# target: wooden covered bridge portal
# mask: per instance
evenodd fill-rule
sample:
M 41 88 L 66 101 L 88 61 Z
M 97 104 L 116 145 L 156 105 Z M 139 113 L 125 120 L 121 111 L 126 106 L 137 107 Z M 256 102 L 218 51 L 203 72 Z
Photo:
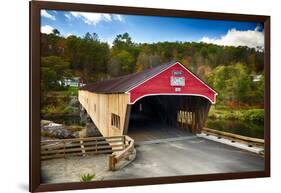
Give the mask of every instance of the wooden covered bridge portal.
M 104 137 L 122 135 L 130 133 L 130 129 L 134 127 L 134 124 L 141 125 L 148 127 L 157 124 L 163 124 L 174 127 L 187 128 L 193 133 L 200 133 L 205 123 L 211 104 L 215 103 L 217 93 L 184 66 L 178 62 L 173 62 L 165 64 L 140 72 L 108 80 L 99 81 L 93 84 L 89 84 L 79 89 L 79 101 L 82 107 L 86 112 Z

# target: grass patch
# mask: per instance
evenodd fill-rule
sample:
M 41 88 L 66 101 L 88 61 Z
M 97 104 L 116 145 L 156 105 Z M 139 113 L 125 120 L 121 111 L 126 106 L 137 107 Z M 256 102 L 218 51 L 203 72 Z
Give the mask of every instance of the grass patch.
M 45 116 L 68 114 L 78 114 L 79 110 L 76 104 L 70 101 L 78 94 L 78 88 L 73 87 L 69 87 L 67 90 L 59 91 L 53 91 L 46 93 L 42 96 L 42 104 L 41 113 Z
M 62 104 L 58 104 L 56 105 L 52 105 L 44 106 L 46 107 L 42 108 L 41 113 L 45 115 L 45 116 L 60 115 L 74 114 L 78 114 L 77 109 L 69 106 L 66 106 Z
M 68 86 L 70 87 L 66 87 L 64 90 L 58 91 L 52 91 L 58 93 L 59 95 L 63 95 L 67 96 L 65 95 L 72 96 L 78 96 L 78 89 L 79 91 L 78 87 Z
M 80 131 L 84 129 L 84 127 L 77 125 L 70 125 L 72 126 L 67 126 L 67 129 L 72 132 Z
M 67 91 L 69 91 L 67 92 L 73 96 L 78 96 L 78 87 L 70 87 L 72 86 L 68 87 Z

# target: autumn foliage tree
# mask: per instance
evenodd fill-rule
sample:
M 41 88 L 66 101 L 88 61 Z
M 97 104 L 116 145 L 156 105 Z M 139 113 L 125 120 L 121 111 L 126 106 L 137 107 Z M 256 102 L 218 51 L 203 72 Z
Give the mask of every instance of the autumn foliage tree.
M 172 61 L 178 61 L 195 73 L 205 81 L 210 84 L 219 92 L 218 99 L 218 103 L 224 103 L 227 101 L 239 106 L 243 104 L 258 105 L 263 103 L 263 59 L 264 53 L 259 49 L 251 48 L 243 46 L 236 47 L 230 46 L 222 46 L 200 42 L 168 42 L 146 43 L 135 43 L 128 33 L 118 34 L 111 45 L 100 40 L 98 34 L 94 33 L 87 33 L 82 37 L 73 35 L 66 37 L 61 36 L 58 30 L 54 30 L 51 34 L 41 34 L 42 72 L 42 88 L 51 90 L 59 88 L 58 82 L 62 81 L 63 77 L 74 76 L 78 76 L 86 83 L 90 83 L 96 81 L 143 71 L 161 64 Z M 260 77 L 258 81 L 252 81 L 256 75 Z

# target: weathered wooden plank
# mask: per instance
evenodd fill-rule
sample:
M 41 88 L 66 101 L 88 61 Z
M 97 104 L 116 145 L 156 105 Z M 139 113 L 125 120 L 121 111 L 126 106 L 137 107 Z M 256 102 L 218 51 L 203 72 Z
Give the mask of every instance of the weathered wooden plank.
M 92 145 L 99 144 L 97 145 L 103 144 L 107 144 L 111 143 L 113 144 L 117 143 L 121 143 L 124 141 L 121 139 L 117 139 L 119 140 L 105 141 L 90 141 L 84 142 L 85 147 L 87 145 Z M 81 145 L 78 143 L 69 143 L 71 144 L 66 144 L 66 147 L 79 146 Z
M 117 163 L 121 160 L 125 158 L 126 159 L 128 159 L 128 157 L 133 150 L 134 148 L 134 140 L 128 136 L 124 136 L 125 138 L 125 144 L 127 144 L 126 148 L 118 152 L 114 152 L 113 154 L 108 157 L 109 165 L 108 163 L 109 169 L 109 170 L 114 171 Z
M 64 157 L 64 154 L 53 154 L 55 155 L 51 155 L 41 156 L 42 161 L 43 160 L 47 159 L 60 158 Z M 97 152 L 93 151 L 87 152 L 86 155 L 97 154 L 113 153 L 113 151 L 111 150 L 104 150 L 102 151 Z M 82 154 L 84 153 L 80 152 L 75 153 L 77 152 L 73 153 L 69 153 L 65 154 L 66 157 L 71 156 L 79 156 L 84 155 Z M 118 151 L 122 151 L 120 150 L 115 150 Z
M 117 140 L 100 141 L 94 142 L 96 141 L 88 141 L 84 142 L 84 145 L 88 145 L 101 144 L 116 143 L 123 142 L 123 139 L 121 138 Z M 63 141 L 59 144 L 49 145 L 45 145 L 41 146 L 41 149 L 46 149 L 57 148 L 65 146 L 63 145 Z M 66 147 L 68 146 L 72 147 L 73 146 L 80 146 L 81 144 L 77 142 L 79 141 L 75 141 L 71 143 L 70 142 L 66 143 Z
M 262 139 L 255 138 L 239 135 L 227 132 L 225 132 L 217 130 L 207 128 L 203 128 L 203 132 L 208 132 L 210 134 L 216 134 L 221 136 L 230 137 L 234 139 L 237 139 L 243 141 L 251 142 L 255 143 L 259 143 L 264 144 L 264 140 Z
M 83 90 L 79 90 L 78 95 L 78 99 L 81 104 L 86 110 L 89 115 L 103 136 L 113 136 L 122 135 L 125 127 L 125 122 L 127 106 L 129 102 L 129 98 L 128 94 L 123 93 L 117 94 L 99 94 L 90 92 Z M 111 124 L 111 116 L 112 112 L 120 117 L 120 129 L 115 128 L 115 130 Z
M 79 156 L 84 155 L 84 154 L 85 153 L 80 152 L 76 152 L 72 153 L 73 152 L 69 152 L 64 154 L 62 153 L 50 155 L 41 155 L 41 158 L 42 160 L 47 159 L 59 158 L 71 156 Z M 85 155 L 90 155 L 95 154 L 95 155 L 100 154 L 102 154 L 111 153 L 121 151 L 124 149 L 117 149 L 113 150 L 106 150 L 94 151 L 90 151 L 86 152 Z
M 41 151 L 41 154 L 46 154 L 57 153 L 64 152 L 68 153 L 66 152 L 81 151 L 95 150 L 104 149 L 110 149 L 114 150 L 118 147 L 119 148 L 123 148 L 126 146 L 123 144 L 118 144 L 116 145 L 109 145 L 94 147 L 87 147 L 81 148 L 83 147 L 77 148 L 73 148 L 59 149 L 47 150 Z
M 54 143 L 55 146 L 55 143 L 62 143 L 62 141 L 67 142 L 80 142 L 81 140 L 86 141 L 93 141 L 95 140 L 100 141 L 104 140 L 111 141 L 111 140 L 113 141 L 117 139 L 118 141 L 118 139 L 122 140 L 122 136 L 113 136 L 109 137 L 93 137 L 81 138 L 65 139 L 51 140 L 41 141 L 41 145 L 49 144 L 49 145 L 53 143 Z
M 128 133 L 128 130 L 130 118 L 131 113 L 132 105 L 127 105 L 125 117 L 125 118 L 124 122 L 125 120 L 123 134 L 124 135 Z
M 125 148 L 126 144 L 124 142 L 124 136 L 116 136 L 112 137 L 109 137 L 109 139 L 100 137 L 96 138 L 91 137 L 91 138 L 68 139 L 68 140 L 63 139 L 61 140 L 56 140 L 57 145 L 52 141 L 51 140 L 47 143 L 45 142 L 41 147 L 41 158 L 42 160 L 47 159 L 57 158 L 70 156 L 95 154 L 110 153 L 121 151 Z

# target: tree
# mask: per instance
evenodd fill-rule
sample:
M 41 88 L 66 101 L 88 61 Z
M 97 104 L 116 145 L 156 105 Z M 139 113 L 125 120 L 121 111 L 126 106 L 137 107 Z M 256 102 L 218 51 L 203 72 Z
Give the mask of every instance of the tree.
M 161 58 L 158 54 L 153 54 L 149 56 L 149 67 L 151 68 L 158 65 L 162 63 Z
M 59 36 L 60 34 L 60 33 L 56 28 L 55 30 L 54 28 L 53 33 L 49 34 L 41 34 L 41 52 L 42 56 L 51 56 L 53 55 L 58 56 L 62 56 L 64 52 L 64 44 L 65 40 L 63 37 Z
M 81 38 L 77 37 L 73 35 L 68 37 L 67 37 L 65 41 L 66 43 L 66 56 L 70 62 L 70 65 L 72 69 L 80 69 L 80 71 L 83 67 L 83 64 L 81 60 L 81 57 L 83 53 L 79 52 L 82 46 L 82 42 Z
M 57 29 L 53 29 L 52 32 L 54 35 L 59 36 L 60 34 L 59 30 Z
M 87 32 L 84 37 L 84 40 L 89 41 L 93 41 L 98 42 L 99 40 L 97 33 L 93 33 L 91 34 L 88 32 Z
M 99 40 L 98 34 L 89 32 L 82 37 L 72 35 L 66 38 L 60 35 L 59 30 L 55 29 L 52 34 L 41 34 L 41 42 L 42 64 L 42 79 L 47 89 L 59 89 L 58 82 L 63 78 L 59 75 L 67 76 L 67 71 L 73 76 L 78 76 L 88 83 L 95 81 L 142 71 L 172 60 L 180 62 L 205 80 L 211 83 L 215 89 L 219 91 L 218 101 L 222 101 L 241 102 L 249 104 L 263 104 L 263 91 L 262 80 L 259 82 L 252 82 L 251 77 L 263 74 L 264 63 L 263 59 L 264 55 L 263 51 L 245 47 L 222 46 L 211 44 L 192 42 L 168 42 L 146 43 L 134 43 L 130 35 L 127 33 L 117 35 L 113 42 L 112 48 L 105 42 Z M 68 63 L 68 67 L 58 73 L 58 68 L 52 64 L 59 64 L 58 66 L 64 62 Z M 47 57 L 59 57 L 57 59 Z M 51 65 L 44 65 L 49 62 Z
M 134 71 L 139 72 L 140 72 L 148 68 L 150 63 L 150 58 L 146 53 L 142 52 L 141 52 L 138 57 L 136 63 L 136 70 Z
M 128 33 L 123 33 L 125 34 L 121 34 L 117 35 L 117 36 L 113 42 L 113 46 L 111 52 L 111 58 L 112 58 L 111 62 L 114 61 L 114 63 L 118 63 L 120 67 L 119 74 L 122 75 L 133 73 L 135 69 L 136 62 L 139 52 L 137 45 L 132 42 L 131 38 Z
M 212 73 L 212 70 L 210 66 L 206 65 L 201 65 L 203 66 L 199 66 L 197 70 L 197 77 L 198 75 L 201 79 L 206 80 L 208 76 Z
M 198 67 L 202 65 L 204 65 L 204 59 L 200 53 L 198 52 L 196 52 L 192 58 L 191 65 L 191 70 L 194 72 L 196 72 Z
M 57 90 L 63 87 L 63 83 L 65 78 L 71 77 L 71 73 L 69 69 L 69 63 L 65 61 L 60 57 L 54 56 L 49 56 L 47 57 L 42 57 L 41 60 L 41 82 L 42 90 L 46 91 L 51 90 Z
M 120 74 L 120 61 L 116 58 L 111 58 L 108 63 L 107 66 L 107 72 L 110 76 L 111 77 L 115 77 L 120 76 L 121 72 Z
M 121 75 L 123 75 L 128 74 L 133 72 L 134 68 L 134 59 L 130 53 L 124 50 L 121 51 L 112 58 L 114 58 L 118 61 L 120 65 Z
M 82 53 L 80 60 L 82 64 L 83 74 L 83 78 L 88 82 L 93 82 L 97 80 L 102 79 L 106 77 L 107 69 L 107 65 L 109 58 L 109 47 L 107 43 L 100 42 L 97 37 L 96 35 L 92 35 L 88 33 L 87 33 L 81 41 L 81 47 L 79 51 L 80 52 Z
M 113 42 L 113 47 L 117 48 L 118 49 L 125 49 L 131 46 L 133 46 L 133 42 L 132 42 L 131 38 L 127 32 L 126 33 L 117 35 Z
M 251 83 L 251 79 L 247 69 L 244 64 L 238 63 L 237 64 L 229 66 L 219 66 L 215 68 L 208 78 L 208 82 L 217 90 L 219 94 L 218 97 L 218 102 L 221 103 L 226 104 L 227 102 L 236 103 L 237 103 L 239 106 L 241 102 L 247 102 L 247 98 L 249 95 L 250 87 Z

